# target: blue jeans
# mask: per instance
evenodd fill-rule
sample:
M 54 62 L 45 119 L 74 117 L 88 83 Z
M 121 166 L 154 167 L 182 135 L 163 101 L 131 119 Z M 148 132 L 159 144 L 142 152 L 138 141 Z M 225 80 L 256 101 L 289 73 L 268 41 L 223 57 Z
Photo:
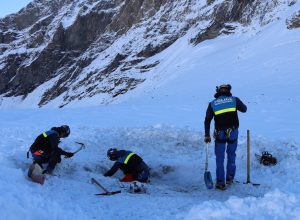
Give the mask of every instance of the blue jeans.
M 225 183 L 224 158 L 225 160 L 225 149 L 227 154 L 227 157 L 226 179 L 234 179 L 235 174 L 236 170 L 236 164 L 235 166 L 237 144 L 238 134 L 238 129 L 231 129 L 233 130 L 229 133 L 225 131 L 227 130 L 221 130 L 216 133 L 215 138 L 216 138 L 215 143 L 216 166 L 216 174 L 217 184 L 221 184 L 224 185 Z M 226 149 L 226 145 L 227 145 L 227 149 Z

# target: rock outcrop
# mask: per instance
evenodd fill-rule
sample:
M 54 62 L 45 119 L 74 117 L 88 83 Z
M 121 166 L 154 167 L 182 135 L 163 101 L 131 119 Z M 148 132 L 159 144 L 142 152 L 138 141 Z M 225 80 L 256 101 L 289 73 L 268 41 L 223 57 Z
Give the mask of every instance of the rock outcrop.
M 300 11 L 294 15 L 291 19 L 287 21 L 287 25 L 288 29 L 291 29 L 300 28 Z

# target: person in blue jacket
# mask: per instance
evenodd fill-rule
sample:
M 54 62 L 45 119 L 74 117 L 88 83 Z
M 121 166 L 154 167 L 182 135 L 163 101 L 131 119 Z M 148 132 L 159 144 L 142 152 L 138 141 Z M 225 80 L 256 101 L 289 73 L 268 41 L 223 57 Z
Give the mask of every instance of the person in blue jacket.
M 118 150 L 115 148 L 110 148 L 107 152 L 107 156 L 110 160 L 115 161 L 115 162 L 111 169 L 107 171 L 107 172 L 103 175 L 107 177 L 112 176 L 120 169 L 123 172 L 125 176 L 121 179 L 121 181 L 126 182 L 138 181 L 144 183 L 149 181 L 149 177 L 150 175 L 149 171 L 150 169 L 140 156 L 130 151 L 122 150 Z
M 232 184 L 235 176 L 236 168 L 235 159 L 236 161 L 236 153 L 238 138 L 238 134 L 239 122 L 238 115 L 237 111 L 243 112 L 247 112 L 247 107 L 239 98 L 232 96 L 231 91 L 231 85 L 227 84 L 223 84 L 216 88 L 216 94 L 214 95 L 215 99 L 209 103 L 206 113 L 205 122 L 205 133 L 204 142 L 208 144 L 211 142 L 210 131 L 210 124 L 212 119 L 214 118 L 215 124 L 215 129 L 214 133 L 215 143 L 216 167 L 216 188 L 223 190 L 226 188 L 225 182 L 227 184 Z M 224 165 L 225 153 L 226 149 L 227 156 L 226 179 L 225 176 Z
M 47 167 L 46 168 L 43 172 L 43 173 L 48 174 L 52 174 L 52 173 L 55 168 L 56 164 L 61 162 L 61 155 L 65 155 L 64 156 L 69 158 L 73 156 L 74 154 L 70 152 L 67 152 L 61 149 L 58 145 L 60 141 L 60 138 L 65 138 L 69 136 L 70 132 L 70 128 L 66 125 L 63 125 L 59 127 L 54 127 L 52 128 L 48 131 L 44 132 L 37 137 L 32 145 L 31 144 L 30 150 L 33 159 L 33 163 L 37 163 L 42 169 L 44 163 L 48 163 Z

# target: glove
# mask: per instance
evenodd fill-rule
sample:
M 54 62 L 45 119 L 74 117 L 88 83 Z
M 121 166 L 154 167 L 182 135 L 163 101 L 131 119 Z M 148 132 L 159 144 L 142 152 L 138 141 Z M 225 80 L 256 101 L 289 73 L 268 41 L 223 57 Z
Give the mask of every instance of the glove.
M 64 154 L 66 158 L 70 158 L 74 156 L 74 153 L 69 152 L 65 152 L 65 154 Z
M 205 135 L 204 140 L 204 141 L 206 144 L 211 142 L 211 138 L 210 135 Z

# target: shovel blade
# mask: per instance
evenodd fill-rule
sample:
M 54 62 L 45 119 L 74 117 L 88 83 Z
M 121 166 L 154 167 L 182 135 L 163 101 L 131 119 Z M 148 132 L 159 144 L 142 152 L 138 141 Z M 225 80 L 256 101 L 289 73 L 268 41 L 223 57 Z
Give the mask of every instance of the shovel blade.
M 45 177 L 42 173 L 43 170 L 42 169 L 38 164 L 32 164 L 29 168 L 28 173 L 28 177 L 31 178 L 32 181 L 40 184 L 43 185 L 45 181 Z
M 38 175 L 32 174 L 31 178 L 33 182 L 39 183 L 39 184 L 43 185 L 45 181 L 45 176 L 41 175 Z
M 206 184 L 207 189 L 212 189 L 213 187 L 213 183 L 211 173 L 209 171 L 205 171 L 204 176 L 205 186 Z

